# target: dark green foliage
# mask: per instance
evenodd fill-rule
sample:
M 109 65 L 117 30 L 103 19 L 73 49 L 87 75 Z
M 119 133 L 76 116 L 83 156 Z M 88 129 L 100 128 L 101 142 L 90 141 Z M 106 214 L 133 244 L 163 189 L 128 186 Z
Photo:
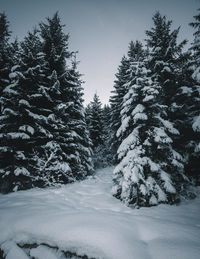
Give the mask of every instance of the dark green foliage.
M 4 175 L 2 177 L 4 184 L 8 178 L 9 186 L 7 191 L 11 191 L 15 187 L 21 189 L 29 188 L 35 185 L 32 183 L 38 178 L 37 174 L 35 158 L 33 154 L 37 148 L 53 136 L 49 133 L 47 117 L 51 112 L 46 105 L 49 100 L 45 89 L 44 78 L 45 66 L 44 57 L 41 53 L 41 43 L 36 30 L 34 30 L 33 33 L 29 33 L 21 45 L 20 51 L 20 59 L 17 66 L 16 64 L 11 70 L 10 77 L 11 83 L 5 87 L 1 98 L 2 110 L 1 123 L 2 121 L 1 134 L 1 138 L 3 138 L 4 144 L 2 147 L 1 157 L 2 161 L 8 161 L 3 166 Z
M 6 13 L 0 13 L 0 96 L 1 96 L 2 91 L 9 81 L 9 74 L 12 64 L 12 57 L 10 49 L 9 40 L 11 33 L 9 30 L 9 23 L 5 14 Z
M 57 12 L 52 19 L 48 18 L 46 23 L 40 23 L 40 30 L 35 30 L 27 35 L 19 47 L 15 41 L 10 48 L 14 54 L 13 59 L 16 63 L 9 72 L 10 81 L 5 87 L 0 101 L 2 106 L 0 136 L 2 143 L 0 153 L 1 192 L 8 192 L 13 190 L 30 188 L 36 186 L 42 187 L 57 184 L 66 183 L 85 178 L 92 171 L 91 150 L 91 144 L 85 120 L 85 116 L 83 106 L 83 91 L 81 84 L 80 75 L 77 70 L 77 62 L 71 59 L 68 50 L 68 35 L 65 35 Z
M 92 143 L 94 168 L 95 167 L 96 168 L 105 167 L 113 164 L 113 156 L 111 151 L 110 142 L 110 135 L 111 131 L 110 120 L 110 107 L 106 104 L 102 109 L 102 105 L 99 98 L 97 94 L 95 94 L 93 100 L 86 108 L 86 120 Z
M 152 72 L 152 76 L 157 78 L 157 79 L 161 85 L 163 90 L 163 94 L 162 98 L 164 103 L 170 108 L 171 103 L 171 99 L 175 94 L 178 87 L 176 75 L 178 67 L 180 61 L 179 59 L 183 48 L 186 43 L 186 39 L 179 44 L 177 43 L 177 39 L 180 28 L 176 29 L 172 31 L 171 30 L 172 21 L 166 19 L 166 16 L 161 16 L 160 12 L 156 12 L 152 19 L 153 19 L 153 23 L 154 27 L 146 31 L 147 38 L 146 41 L 150 51 L 149 64 L 150 69 L 151 68 Z

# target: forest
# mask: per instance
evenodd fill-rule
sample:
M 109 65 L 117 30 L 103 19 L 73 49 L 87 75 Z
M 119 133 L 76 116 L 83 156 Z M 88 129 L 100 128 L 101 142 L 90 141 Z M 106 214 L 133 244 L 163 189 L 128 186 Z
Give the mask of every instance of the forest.
M 39 187 L 56 186 L 82 180 L 94 174 L 94 169 L 114 165 L 112 194 L 126 204 L 135 207 L 151 206 L 161 203 L 178 203 L 182 197 L 191 199 L 195 197 L 191 187 L 200 184 L 199 168 L 200 164 L 200 61 L 200 14 L 196 15 L 190 24 L 194 31 L 194 39 L 191 45 L 186 49 L 187 40 L 178 43 L 179 28 L 172 30 L 172 21 L 156 12 L 153 17 L 153 27 L 146 31 L 145 45 L 137 40 L 129 42 L 128 51 L 122 58 L 118 68 L 110 98 L 110 104 L 103 107 L 97 93 L 88 105 L 84 108 L 83 83 L 79 70 L 76 51 L 70 51 L 68 47 L 69 35 L 64 33 L 62 23 L 58 13 L 42 22 L 25 36 L 22 41 L 11 40 L 11 33 L 9 29 L 9 22 L 5 13 L 0 14 L 0 105 L 1 109 L 0 122 L 0 192 L 5 193 Z
M 97 92 L 88 104 L 84 104 L 84 84 L 80 70 L 77 50 L 69 50 L 70 38 L 65 29 L 58 12 L 42 21 L 21 40 L 14 39 L 10 27 L 10 23 L 6 13 L 0 13 L 0 259 L 172 259 L 198 259 L 200 254 L 200 223 L 199 219 L 200 207 L 200 43 L 200 8 L 197 14 L 191 18 L 190 27 L 193 32 L 193 41 L 179 40 L 180 27 L 173 29 L 173 22 L 159 12 L 155 12 L 152 18 L 152 27 L 145 31 L 145 41 L 134 39 L 127 44 L 128 51 L 121 58 L 120 64 L 116 64 L 117 71 L 109 99 L 109 104 L 103 105 Z

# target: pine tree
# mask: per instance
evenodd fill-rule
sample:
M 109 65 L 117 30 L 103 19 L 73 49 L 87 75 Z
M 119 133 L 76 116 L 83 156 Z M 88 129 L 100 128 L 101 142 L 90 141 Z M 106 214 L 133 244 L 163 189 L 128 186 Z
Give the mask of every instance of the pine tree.
M 93 98 L 93 100 L 90 105 L 90 124 L 89 122 L 90 137 L 92 141 L 93 146 L 96 147 L 97 147 L 103 143 L 103 139 L 102 138 L 103 133 L 102 116 L 103 116 L 102 111 L 102 105 L 100 101 L 99 97 L 96 93 Z
M 176 93 L 171 99 L 171 111 L 172 117 L 177 129 L 179 130 L 180 134 L 178 138 L 175 138 L 174 143 L 177 150 L 183 154 L 185 167 L 185 172 L 193 181 L 194 179 L 197 184 L 199 175 L 199 143 L 198 120 L 200 105 L 199 107 L 200 99 L 199 91 L 198 74 L 199 65 L 198 60 L 199 53 L 198 45 L 198 29 L 199 31 L 198 22 L 191 23 L 197 30 L 194 34 L 195 38 L 191 49 L 185 53 L 182 53 L 176 61 L 176 64 L 178 64 L 176 71 L 176 79 L 178 87 Z M 194 18 L 198 20 L 198 15 Z
M 129 67 L 129 63 L 127 58 L 124 55 L 121 61 L 121 64 L 119 65 L 118 72 L 115 76 L 116 76 L 116 80 L 114 82 L 114 89 L 110 98 L 110 103 L 112 112 L 111 113 L 111 122 L 110 120 L 111 125 L 112 133 L 110 141 L 112 148 L 114 156 L 116 156 L 118 145 L 119 147 L 119 141 L 117 137 L 116 138 L 116 133 L 120 125 L 120 115 L 121 105 L 123 98 L 126 93 L 127 89 L 126 85 L 127 79 L 127 71 Z
M 110 124 L 111 116 L 111 107 L 108 105 L 104 105 L 102 112 L 103 118 L 102 116 L 103 132 L 103 140 L 102 151 L 102 155 L 103 167 L 110 166 L 114 164 L 115 163 L 114 156 L 112 148 L 110 144 L 110 140 L 112 135 L 112 129 Z
M 161 16 L 160 12 L 156 12 L 152 19 L 153 19 L 153 25 L 154 25 L 151 29 L 146 31 L 147 39 L 146 38 L 147 45 L 150 51 L 149 64 L 150 69 L 151 68 L 152 72 L 152 76 L 156 78 L 161 85 L 163 92 L 163 103 L 168 106 L 168 113 L 170 110 L 172 99 L 176 93 L 178 86 L 176 75 L 180 60 L 179 60 L 181 53 L 182 55 L 182 50 L 186 42 L 185 40 L 178 44 L 177 43 L 177 39 L 180 28 L 171 31 L 172 20 L 167 20 L 166 16 Z M 168 116 L 174 116 L 169 113 Z
M 48 128 L 52 126 L 48 122 L 48 115 L 52 113 L 47 104 L 49 103 L 49 98 L 45 84 L 45 65 L 44 56 L 41 51 L 41 43 L 36 29 L 32 33 L 28 33 L 21 45 L 18 56 L 20 58 L 17 65 L 13 66 L 12 71 L 10 74 L 11 84 L 5 87 L 1 98 L 2 110 L 1 122 L 2 120 L 1 134 L 4 144 L 1 151 L 2 181 L 1 191 L 6 192 L 19 189 L 33 188 L 41 177 L 38 174 L 36 163 L 39 157 L 35 157 L 35 150 L 43 144 L 49 138 L 53 138 Z
M 83 179 L 92 169 L 90 142 L 86 127 L 84 110 L 83 109 L 82 90 L 80 76 L 76 68 L 76 61 L 69 65 L 72 55 L 68 50 L 68 36 L 63 31 L 63 27 L 57 12 L 52 19 L 48 18 L 46 23 L 40 23 L 41 34 L 43 41 L 43 49 L 47 61 L 50 78 L 54 73 L 56 77 L 57 92 L 50 97 L 54 100 L 54 112 L 59 122 L 60 126 L 56 128 L 53 134 L 55 143 L 59 146 L 60 151 L 58 161 L 67 164 L 66 169 L 66 176 L 68 175 L 67 183 L 79 179 Z
M 194 65 L 193 69 L 193 73 L 192 78 L 198 82 L 199 84 L 200 80 L 200 13 L 198 15 L 194 16 L 195 21 L 190 23 L 190 27 L 191 26 L 196 30 L 193 35 L 194 35 L 194 40 L 192 44 L 193 56 L 193 65 Z M 198 9 L 199 13 L 200 11 L 200 9 Z
M 182 156 L 174 150 L 172 146 L 173 139 L 169 136 L 178 134 L 178 132 L 168 120 L 167 117 L 166 106 L 161 103 L 160 94 L 162 89 L 159 83 L 156 79 L 152 80 L 151 73 L 141 61 L 134 65 L 135 72 L 135 76 L 131 82 L 131 86 L 128 92 L 124 97 L 121 114 L 122 118 L 121 125 L 117 132 L 117 136 L 122 138 L 122 142 L 118 150 L 118 158 L 120 162 L 116 167 L 114 171 L 114 178 L 113 195 L 129 205 L 138 206 L 151 206 L 160 203 L 175 203 L 179 198 L 180 193 L 185 184 L 186 178 L 183 173 Z
M 182 123 L 179 124 L 183 130 L 183 137 L 181 143 L 184 144 L 184 149 L 186 152 L 187 163 L 186 164 L 186 173 L 195 180 L 195 184 L 200 184 L 200 175 L 199 171 L 200 163 L 200 14 L 194 16 L 195 21 L 189 24 L 195 29 L 194 36 L 194 40 L 192 44 L 191 51 L 188 56 L 189 56 L 185 63 L 184 69 L 182 70 L 183 78 L 179 92 L 177 93 L 177 97 L 179 101 L 180 108 L 180 112 L 182 116 Z M 200 9 L 197 10 L 200 11 Z
M 9 29 L 9 23 L 5 14 L 6 13 L 0 13 L 0 97 L 5 86 L 7 86 L 9 82 L 9 75 L 12 63 L 12 57 L 10 52 L 10 48 L 9 41 L 11 33 Z
M 93 99 L 86 108 L 86 119 L 88 127 L 90 138 L 92 143 L 93 157 L 94 166 L 95 168 L 102 167 L 104 163 L 103 162 L 103 154 L 102 154 L 104 147 L 104 140 L 103 121 L 103 114 L 102 105 L 100 101 L 99 97 L 95 92 Z
M 120 140 L 117 136 L 116 138 L 116 133 L 118 129 L 120 126 L 121 119 L 120 112 L 122 108 L 122 104 L 123 98 L 129 89 L 130 79 L 130 77 L 133 77 L 131 67 L 132 63 L 134 66 L 134 62 L 137 62 L 143 60 L 145 56 L 145 52 L 143 49 L 142 43 L 138 41 L 135 42 L 131 41 L 129 45 L 128 50 L 127 57 L 123 56 L 121 63 L 118 69 L 118 73 L 115 75 L 116 79 L 114 83 L 114 91 L 112 91 L 112 96 L 110 97 L 111 111 L 112 109 L 111 116 L 111 122 L 112 134 L 110 139 L 113 150 L 114 155 L 116 155 L 118 148 L 120 144 Z M 116 160 L 117 162 L 117 157 Z

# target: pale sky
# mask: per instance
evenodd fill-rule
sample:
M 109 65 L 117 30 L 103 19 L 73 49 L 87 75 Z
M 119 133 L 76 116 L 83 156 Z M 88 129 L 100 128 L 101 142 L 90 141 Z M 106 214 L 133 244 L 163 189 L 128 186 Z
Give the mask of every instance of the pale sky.
M 69 45 L 70 51 L 78 51 L 77 59 L 80 60 L 79 69 L 80 73 L 84 74 L 82 79 L 85 81 L 84 88 L 84 97 L 86 105 L 91 101 L 95 92 L 99 95 L 103 104 L 108 103 L 111 90 L 113 90 L 113 83 L 118 66 L 123 55 L 127 53 L 128 45 L 131 40 L 139 40 L 143 41 L 145 37 L 145 30 L 150 29 L 152 25 L 152 17 L 155 11 L 159 11 L 168 18 L 173 20 L 173 28 L 181 26 L 180 33 L 180 40 L 186 38 L 191 42 L 193 38 L 193 29 L 187 24 L 193 20 L 193 16 L 197 14 L 196 9 L 200 8 L 200 0 L 0 0 L 0 12 L 5 11 L 8 17 L 14 37 L 17 36 L 20 40 L 25 36 L 28 30 L 30 30 L 41 21 L 44 21 L 46 17 L 51 17 L 58 10 L 62 23 L 66 25 L 65 32 L 70 34 L 70 38 Z

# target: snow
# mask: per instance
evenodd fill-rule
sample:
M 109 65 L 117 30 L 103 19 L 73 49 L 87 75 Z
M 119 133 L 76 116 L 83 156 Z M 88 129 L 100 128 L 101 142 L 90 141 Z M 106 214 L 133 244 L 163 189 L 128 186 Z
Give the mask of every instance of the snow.
M 196 83 L 200 83 L 200 68 L 198 67 L 197 67 L 192 75 L 192 78 L 198 82 Z
M 166 134 L 164 129 L 162 128 L 155 127 L 154 130 L 155 139 L 154 137 L 155 142 L 160 143 L 172 143 L 172 139 Z
M 195 259 L 199 258 L 200 250 L 200 194 L 195 200 L 189 201 L 183 201 L 180 206 L 160 205 L 156 207 L 136 209 L 131 209 L 112 196 L 110 192 L 112 184 L 111 182 L 113 167 L 98 170 L 95 176 L 88 177 L 85 181 L 73 183 L 59 188 L 35 189 L 13 193 L 6 195 L 0 195 L 0 245 L 6 256 L 6 259 L 26 259 L 32 257 L 39 259 L 58 259 L 63 258 L 62 250 L 75 252 L 79 255 L 87 255 L 91 257 L 109 259 L 180 259 Z M 29 249 L 25 249 L 21 248 L 23 244 L 36 244 L 39 246 Z M 157 203 L 156 198 L 151 200 L 152 204 Z M 58 251 L 52 247 L 59 247 Z
M 139 126 L 135 128 L 128 136 L 128 137 L 123 140 L 118 149 L 118 156 L 120 160 L 128 151 L 131 146 L 139 144 L 138 143 L 138 132 L 140 127 Z
M 162 72 L 166 72 L 171 73 L 172 72 L 170 68 L 168 66 L 164 66 L 163 70 L 162 71 Z
M 197 132 L 200 132 L 200 114 L 198 117 L 197 115 L 194 119 L 192 126 L 193 130 Z
M 57 259 L 59 255 L 60 258 L 60 254 L 62 256 L 61 254 L 57 253 L 51 249 L 41 245 L 36 248 L 31 249 L 30 254 L 30 255 L 36 259 L 42 259 L 46 258 L 51 259 Z
M 118 137 L 124 132 L 126 132 L 124 131 L 128 128 L 130 119 L 131 118 L 129 115 L 128 117 L 124 118 L 121 125 L 116 134 L 117 138 Z
M 20 126 L 19 129 L 21 131 L 23 131 L 29 133 L 31 135 L 33 135 L 35 131 L 34 128 L 28 125 L 22 125 L 24 126 Z
M 6 259 L 28 259 L 28 257 L 23 250 L 18 247 L 13 241 L 8 241 L 4 243 L 1 248 L 2 248 L 6 255 Z
M 23 105 L 27 107 L 31 107 L 28 101 L 27 101 L 23 99 L 22 98 L 19 102 L 20 105 Z
M 132 114 L 133 116 L 137 114 L 138 113 L 144 113 L 142 112 L 146 109 L 145 108 L 142 104 L 137 104 L 135 108 L 133 109 Z
M 0 138 L 9 137 L 7 138 L 16 139 L 30 139 L 30 136 L 24 133 L 12 132 L 4 134 L 0 134 Z
M 180 89 L 183 95 L 184 94 L 188 94 L 186 95 L 191 96 L 192 92 L 193 94 L 193 89 L 190 87 L 184 86 L 180 88 Z
M 36 120 L 43 121 L 45 121 L 46 123 L 47 119 L 45 116 L 36 114 L 31 112 L 27 109 L 25 109 L 30 117 L 31 117 Z
M 28 175 L 26 176 L 30 175 L 29 171 L 25 168 L 23 167 L 19 167 L 14 170 L 14 174 L 17 176 L 21 174 L 24 175 Z

